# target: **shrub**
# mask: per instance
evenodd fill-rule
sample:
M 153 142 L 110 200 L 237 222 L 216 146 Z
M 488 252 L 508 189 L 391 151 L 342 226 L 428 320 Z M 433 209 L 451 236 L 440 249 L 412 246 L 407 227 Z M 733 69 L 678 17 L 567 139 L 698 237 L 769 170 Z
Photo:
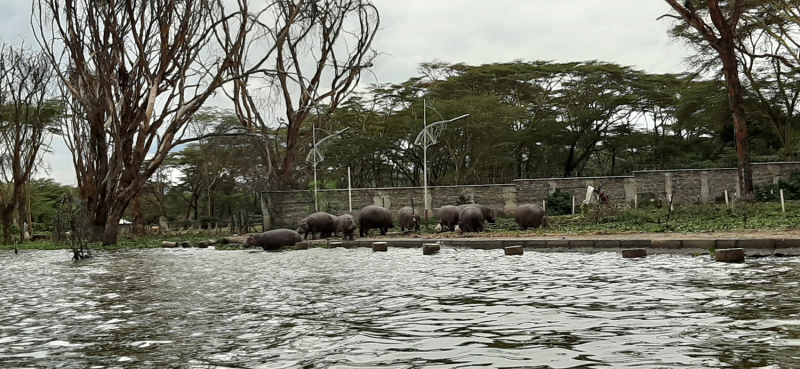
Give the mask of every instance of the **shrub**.
M 790 175 L 788 179 L 784 180 L 780 180 L 778 184 L 767 183 L 761 184 L 755 186 L 756 199 L 763 202 L 776 201 L 780 200 L 780 190 L 783 189 L 785 200 L 796 200 L 800 199 L 800 170 L 795 170 Z
M 565 191 L 561 191 L 560 189 L 556 189 L 553 194 L 547 197 L 546 201 L 547 207 L 547 215 L 563 215 L 572 213 L 572 195 Z

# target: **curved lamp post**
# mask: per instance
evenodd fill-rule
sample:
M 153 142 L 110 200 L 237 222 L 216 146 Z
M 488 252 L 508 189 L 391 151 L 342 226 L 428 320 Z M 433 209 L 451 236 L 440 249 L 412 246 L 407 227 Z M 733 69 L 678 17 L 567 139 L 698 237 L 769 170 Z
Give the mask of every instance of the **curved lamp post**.
M 317 172 L 317 164 L 323 160 L 324 160 L 324 150 L 328 143 L 330 143 L 329 139 L 344 132 L 350 128 L 349 127 L 328 135 L 318 142 L 316 140 L 316 128 L 312 127 L 313 148 L 306 157 L 306 161 L 313 163 L 314 181 L 314 193 L 315 211 L 319 211 L 318 206 L 317 191 L 318 193 Z
M 423 130 L 419 133 L 414 142 L 415 145 L 420 145 L 423 147 L 424 157 L 423 162 L 424 166 L 423 170 L 424 196 L 425 224 L 427 228 L 428 211 L 430 207 L 428 196 L 428 187 L 427 182 L 428 178 L 427 169 L 427 148 L 432 145 L 437 143 L 437 140 L 442 131 L 446 126 L 447 123 L 462 119 L 471 115 L 469 114 L 465 114 L 451 119 L 439 121 L 428 125 L 426 117 L 426 110 L 427 106 L 423 99 L 423 122 L 424 126 Z

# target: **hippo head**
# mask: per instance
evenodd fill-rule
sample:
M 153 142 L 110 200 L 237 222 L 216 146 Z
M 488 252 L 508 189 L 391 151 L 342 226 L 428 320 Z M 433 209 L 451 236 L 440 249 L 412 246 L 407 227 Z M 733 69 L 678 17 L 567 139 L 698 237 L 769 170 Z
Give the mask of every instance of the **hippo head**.
M 256 242 L 255 237 L 251 235 L 249 236 L 248 236 L 244 242 L 243 247 L 246 248 L 252 247 L 255 246 Z
M 435 232 L 437 233 L 441 233 L 443 229 L 441 224 L 438 224 L 435 228 Z
M 421 230 L 420 229 L 421 219 L 420 215 L 416 214 L 413 215 L 414 225 L 414 229 L 417 231 Z
M 304 220 L 299 223 L 299 226 L 297 230 L 297 233 L 302 234 L 308 233 L 309 227 L 306 221 Z
M 488 223 L 492 223 L 492 224 L 496 223 L 496 218 L 495 220 L 496 214 L 494 209 L 490 209 L 488 216 L 486 220 Z
M 462 234 L 463 233 L 462 230 L 459 225 L 456 225 L 454 231 L 454 232 L 458 234 Z
M 349 217 L 346 217 L 343 223 L 343 229 L 346 230 L 355 230 L 357 227 L 354 218 L 351 216 L 347 216 Z

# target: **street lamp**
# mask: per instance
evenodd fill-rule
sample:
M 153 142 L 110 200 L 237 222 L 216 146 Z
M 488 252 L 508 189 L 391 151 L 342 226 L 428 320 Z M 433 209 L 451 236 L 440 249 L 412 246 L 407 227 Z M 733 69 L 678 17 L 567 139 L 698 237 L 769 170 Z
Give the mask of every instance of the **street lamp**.
M 419 133 L 414 142 L 415 145 L 422 145 L 424 154 L 423 163 L 424 200 L 425 222 L 427 228 L 428 210 L 430 207 L 428 196 L 428 189 L 427 182 L 428 178 L 427 169 L 427 148 L 432 145 L 437 143 L 437 140 L 442 131 L 446 126 L 447 123 L 462 119 L 470 116 L 470 114 L 466 114 L 450 119 L 436 122 L 429 125 L 427 124 L 426 111 L 427 106 L 424 99 L 423 101 L 423 130 Z
M 344 132 L 350 128 L 350 126 L 325 137 L 318 142 L 316 140 L 316 128 L 312 125 L 312 133 L 313 147 L 307 156 L 305 161 L 313 163 L 314 181 L 314 193 L 315 211 L 319 211 L 318 206 L 318 198 L 317 194 L 318 190 L 317 175 L 317 164 L 323 160 L 324 160 L 324 150 L 326 145 L 330 143 L 329 139 Z

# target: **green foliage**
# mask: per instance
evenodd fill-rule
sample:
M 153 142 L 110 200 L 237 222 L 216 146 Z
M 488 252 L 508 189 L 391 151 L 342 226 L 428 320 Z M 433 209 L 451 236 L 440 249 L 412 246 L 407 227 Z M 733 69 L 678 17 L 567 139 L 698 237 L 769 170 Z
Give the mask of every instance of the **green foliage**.
M 788 179 L 784 180 L 780 180 L 778 184 L 767 183 L 759 184 L 755 186 L 756 197 L 758 201 L 767 202 L 776 201 L 780 201 L 780 190 L 783 190 L 785 200 L 800 200 L 800 170 L 795 170 L 790 175 Z
M 642 209 L 653 208 L 660 209 L 663 205 L 661 199 L 652 192 L 642 193 L 637 194 L 637 204 L 638 208 Z
M 31 205 L 31 217 L 33 221 L 34 231 L 48 231 L 52 230 L 53 218 L 56 213 L 58 204 L 63 194 L 68 193 L 74 193 L 75 189 L 70 186 L 62 185 L 49 178 L 47 179 L 38 179 L 30 181 Z
M 758 184 L 754 186 L 757 201 L 765 202 L 778 201 L 780 200 L 780 184 L 766 183 L 764 184 Z
M 456 200 L 456 206 L 472 203 L 469 197 L 465 195 L 460 195 Z
M 547 207 L 547 215 L 557 215 L 572 214 L 572 195 L 569 193 L 560 189 L 556 189 L 551 195 L 547 197 L 546 201 Z
M 784 198 L 787 200 L 796 200 L 800 199 L 800 170 L 794 170 L 790 175 L 789 179 L 779 181 L 779 187 L 784 190 Z

